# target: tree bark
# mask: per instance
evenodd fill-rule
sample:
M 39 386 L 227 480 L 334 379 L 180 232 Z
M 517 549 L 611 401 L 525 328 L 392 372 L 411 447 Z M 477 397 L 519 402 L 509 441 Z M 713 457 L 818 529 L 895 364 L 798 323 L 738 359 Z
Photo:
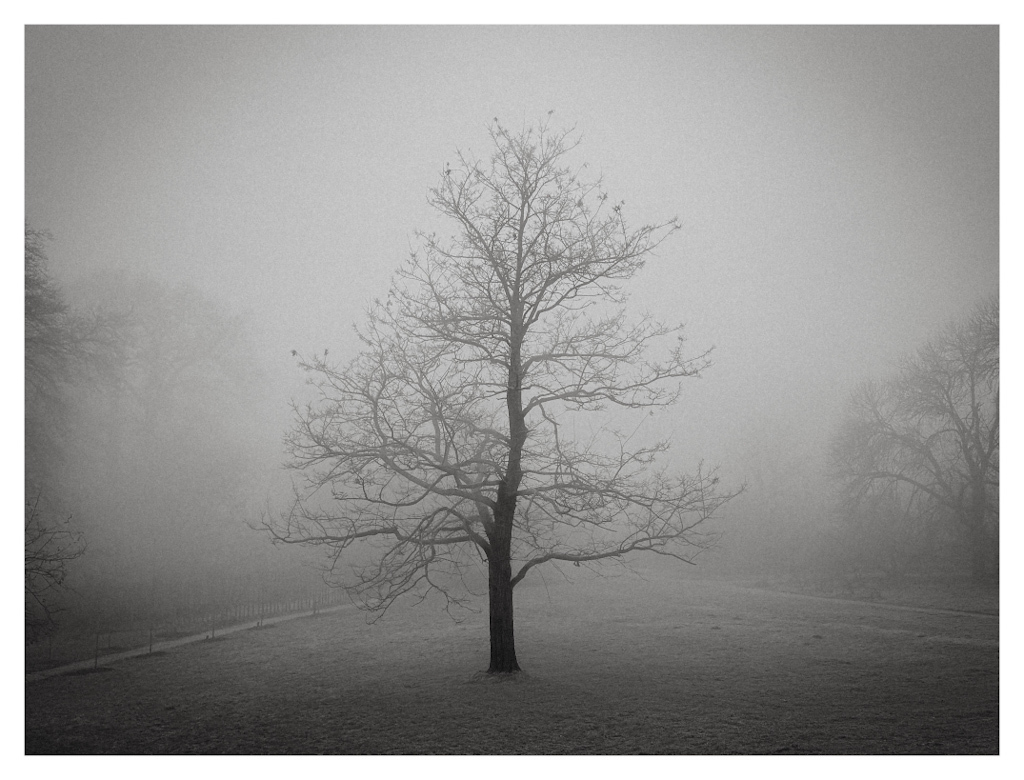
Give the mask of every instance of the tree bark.
M 490 658 L 489 673 L 509 673 L 521 671 L 516 658 L 514 639 L 513 594 L 510 554 L 510 545 L 507 541 L 504 545 L 493 545 L 489 559 L 489 608 Z

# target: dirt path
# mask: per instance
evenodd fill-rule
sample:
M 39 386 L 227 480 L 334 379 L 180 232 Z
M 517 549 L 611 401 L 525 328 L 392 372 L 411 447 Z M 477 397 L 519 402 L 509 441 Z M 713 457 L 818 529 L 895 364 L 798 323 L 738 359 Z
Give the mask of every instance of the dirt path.
M 26 682 L 34 682 L 54 676 L 88 672 L 119 661 L 155 653 L 163 653 L 174 648 L 202 641 L 216 640 L 243 630 L 252 630 L 312 615 L 308 609 L 304 611 L 264 618 L 256 621 L 250 621 L 217 629 L 213 637 L 209 631 L 168 640 L 155 641 L 151 644 L 129 650 L 99 656 L 95 658 L 63 665 L 31 673 L 25 675 Z M 353 605 L 345 604 L 317 610 L 317 614 L 336 612 L 345 609 L 355 609 Z

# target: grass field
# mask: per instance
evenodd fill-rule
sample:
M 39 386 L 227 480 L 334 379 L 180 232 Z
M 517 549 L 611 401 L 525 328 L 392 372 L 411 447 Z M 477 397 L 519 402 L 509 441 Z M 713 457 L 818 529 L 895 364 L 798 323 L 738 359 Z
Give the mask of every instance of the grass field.
M 516 591 L 517 652 L 525 674 L 499 682 L 479 673 L 488 664 L 487 616 L 483 612 L 455 625 L 435 605 L 401 606 L 372 626 L 354 608 L 300 619 L 113 664 L 94 673 L 53 677 L 26 685 L 26 753 L 152 754 L 174 753 L 313 754 L 729 754 L 800 753 L 993 754 L 999 752 L 998 616 L 929 608 L 826 599 L 661 574 L 647 581 L 626 575 L 603 579 L 581 576 L 574 585 L 529 580 Z

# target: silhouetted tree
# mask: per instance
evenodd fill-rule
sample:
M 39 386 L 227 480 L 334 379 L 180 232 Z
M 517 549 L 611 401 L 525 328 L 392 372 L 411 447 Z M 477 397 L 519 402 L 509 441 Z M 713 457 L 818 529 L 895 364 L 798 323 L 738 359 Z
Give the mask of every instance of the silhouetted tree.
M 719 491 L 715 474 L 673 475 L 655 464 L 668 442 L 636 443 L 636 436 L 596 424 L 588 440 L 575 441 L 570 423 L 575 414 L 610 409 L 652 411 L 677 401 L 680 379 L 697 376 L 708 364 L 708 354 L 684 357 L 681 330 L 644 318 L 628 320 L 619 284 L 633 277 L 660 243 L 679 226 L 675 220 L 628 229 L 622 203 L 609 204 L 600 182 L 585 183 L 564 159 L 577 143 L 544 125 L 513 134 L 496 122 L 490 129 L 495 150 L 486 164 L 461 154 L 430 192 L 430 204 L 457 226 L 451 239 L 421 234 L 423 247 L 401 268 L 385 302 L 376 301 L 359 333 L 364 349 L 344 370 L 318 356 L 302 361 L 319 398 L 296 412 L 296 426 L 287 438 L 295 467 L 303 473 L 292 508 L 268 527 L 278 542 L 327 546 L 333 570 L 343 550 L 365 541 L 376 554 L 373 564 L 356 568 L 355 590 L 370 608 L 384 609 L 403 593 L 443 592 L 450 607 L 463 599 L 452 587 L 477 562 L 484 561 L 489 576 L 490 673 L 519 671 L 514 644 L 513 590 L 534 567 L 549 562 L 591 564 L 646 550 L 689 561 L 713 540 L 703 525 L 730 495 Z M 657 357 L 651 355 L 663 336 L 677 339 Z
M 833 471 L 840 482 L 848 514 L 884 493 L 894 523 L 908 524 L 927 525 L 932 538 L 950 525 L 975 577 L 984 579 L 994 575 L 998 557 L 999 417 L 999 304 L 994 298 L 978 308 L 972 316 L 949 326 L 942 334 L 903 362 L 897 375 L 887 382 L 868 382 L 853 394 L 846 416 L 834 440 L 831 455 Z

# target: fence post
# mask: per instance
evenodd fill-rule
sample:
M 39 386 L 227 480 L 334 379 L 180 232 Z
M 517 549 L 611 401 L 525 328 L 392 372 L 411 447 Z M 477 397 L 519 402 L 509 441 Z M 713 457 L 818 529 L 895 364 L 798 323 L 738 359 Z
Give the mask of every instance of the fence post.
M 98 631 L 96 634 L 95 650 L 94 663 L 94 669 L 98 668 L 99 647 L 100 643 L 100 634 Z
M 154 632 L 152 626 L 151 626 L 149 630 L 149 653 L 152 654 L 153 650 L 153 636 Z

